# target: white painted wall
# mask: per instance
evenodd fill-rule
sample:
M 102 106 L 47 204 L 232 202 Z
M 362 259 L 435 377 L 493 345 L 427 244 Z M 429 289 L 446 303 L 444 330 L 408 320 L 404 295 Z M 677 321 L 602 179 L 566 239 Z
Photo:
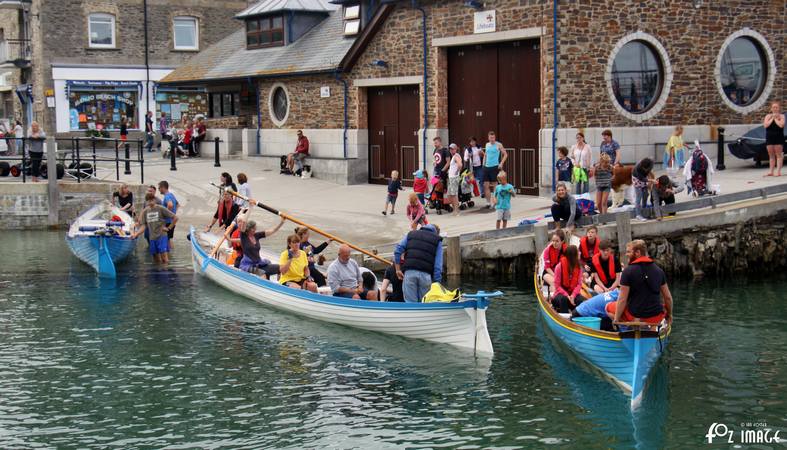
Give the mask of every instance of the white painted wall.
M 53 67 L 52 72 L 54 83 L 56 110 L 56 132 L 71 132 L 69 124 L 69 105 L 66 90 L 66 81 L 137 81 L 142 82 L 142 91 L 139 99 L 137 123 L 144 127 L 145 107 L 145 97 L 150 94 L 150 110 L 155 112 L 155 100 L 152 92 L 154 83 L 166 76 L 173 69 L 150 69 L 150 86 L 145 86 L 146 74 L 145 68 L 122 68 L 82 66 L 78 67 Z

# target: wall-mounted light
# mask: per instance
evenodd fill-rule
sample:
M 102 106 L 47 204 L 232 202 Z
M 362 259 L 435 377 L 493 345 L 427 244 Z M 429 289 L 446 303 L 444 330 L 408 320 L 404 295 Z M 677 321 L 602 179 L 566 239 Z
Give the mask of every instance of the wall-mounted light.
M 387 68 L 388 67 L 388 63 L 386 61 L 382 60 L 373 60 L 371 64 L 374 66 L 375 66 L 383 68 Z
M 468 0 L 465 2 L 465 6 L 480 10 L 484 8 L 484 4 L 481 2 L 477 0 Z

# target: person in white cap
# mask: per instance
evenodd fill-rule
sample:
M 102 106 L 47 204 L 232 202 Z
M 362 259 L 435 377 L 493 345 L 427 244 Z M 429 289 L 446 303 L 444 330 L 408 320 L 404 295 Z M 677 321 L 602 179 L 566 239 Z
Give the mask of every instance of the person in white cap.
M 447 203 L 451 205 L 453 209 L 453 215 L 456 216 L 459 214 L 459 202 L 458 198 L 460 185 L 460 176 L 463 166 L 463 162 L 459 152 L 459 147 L 454 143 L 449 145 L 450 161 L 448 171 L 448 185 L 446 199 Z

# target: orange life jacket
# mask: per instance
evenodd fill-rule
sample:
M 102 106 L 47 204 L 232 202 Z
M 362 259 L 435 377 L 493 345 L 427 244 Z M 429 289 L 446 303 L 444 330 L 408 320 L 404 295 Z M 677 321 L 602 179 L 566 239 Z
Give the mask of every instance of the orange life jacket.
M 653 259 L 649 257 L 645 256 L 638 258 L 630 262 L 629 264 L 649 263 L 653 263 Z
M 577 285 L 580 281 L 581 274 L 580 265 L 578 264 L 574 269 L 573 273 L 569 277 L 569 263 L 566 257 L 561 257 L 560 260 L 562 271 L 561 286 L 568 292 L 572 292 Z
M 589 250 L 588 245 L 588 241 L 587 236 L 580 238 L 580 256 L 582 260 L 586 262 L 589 261 L 592 257 L 600 252 L 599 246 L 600 244 L 600 238 L 596 237 L 591 253 Z
M 561 258 L 562 258 L 563 254 L 567 248 L 565 242 L 560 249 L 555 249 L 551 243 L 547 248 L 549 260 L 549 266 L 545 268 L 554 270 Z
M 603 268 L 601 261 L 601 253 L 596 253 L 592 259 L 592 263 L 594 268 L 600 279 L 605 286 L 608 284 L 609 280 L 607 274 L 614 278 L 615 272 L 614 256 L 610 256 L 608 259 L 607 266 L 608 266 L 606 272 Z

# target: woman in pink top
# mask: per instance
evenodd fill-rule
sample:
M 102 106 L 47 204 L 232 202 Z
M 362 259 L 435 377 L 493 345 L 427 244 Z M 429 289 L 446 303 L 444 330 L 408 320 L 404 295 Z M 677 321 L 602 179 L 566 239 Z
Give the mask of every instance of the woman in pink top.
M 410 222 L 411 230 L 416 230 L 419 225 L 422 226 L 428 224 L 425 210 L 416 193 L 409 193 L 409 202 L 407 207 L 406 214 Z
M 576 183 L 576 194 L 579 195 L 589 192 L 589 173 L 592 166 L 592 149 L 585 141 L 584 133 L 578 132 L 576 136 L 576 143 L 571 148 L 571 157 L 574 167 L 582 169 L 585 173 L 584 180 Z

